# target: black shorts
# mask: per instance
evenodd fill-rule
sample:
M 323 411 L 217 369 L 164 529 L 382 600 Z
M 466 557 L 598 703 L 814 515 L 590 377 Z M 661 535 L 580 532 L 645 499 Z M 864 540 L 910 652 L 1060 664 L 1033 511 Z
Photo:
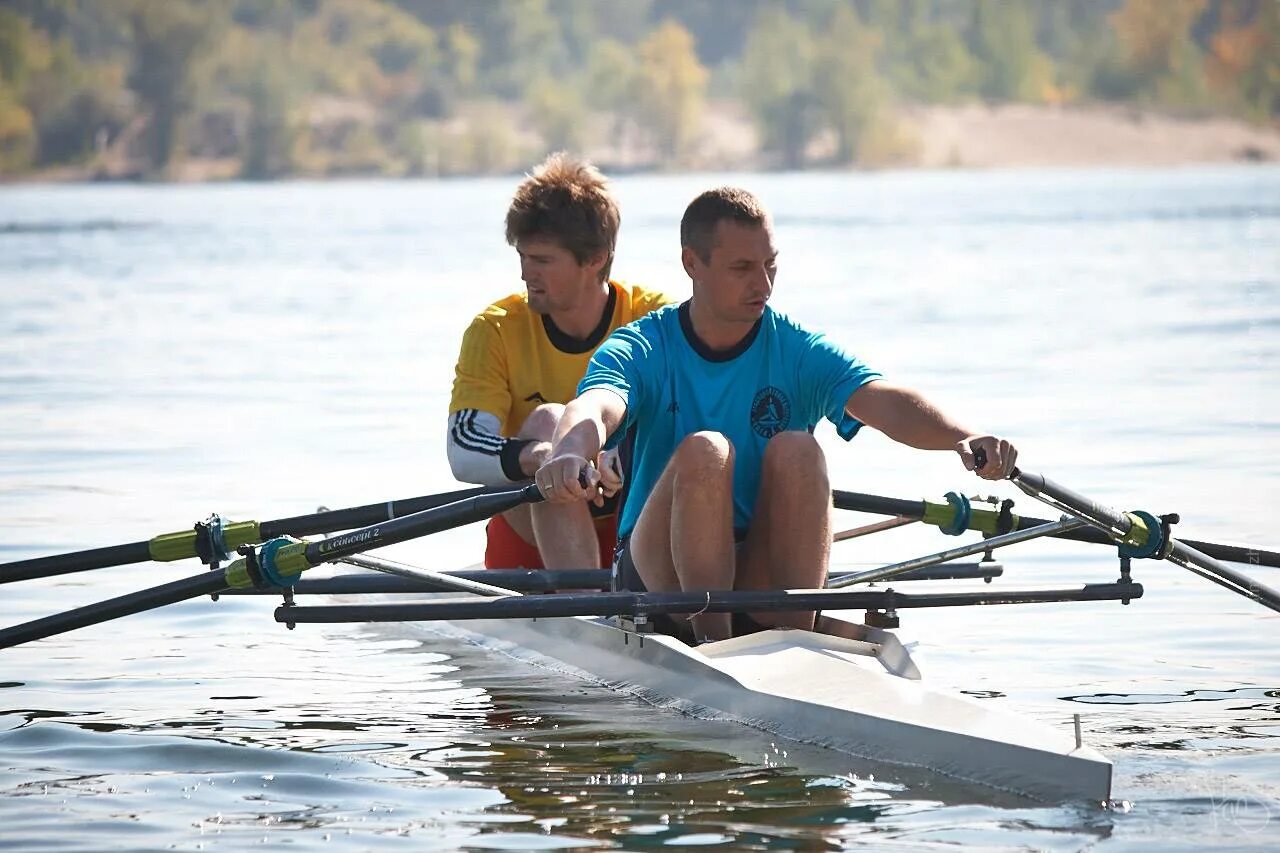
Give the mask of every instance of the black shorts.
M 644 592 L 648 591 L 636 568 L 630 552 L 628 536 L 619 539 L 615 551 L 612 569 L 612 590 L 619 591 Z M 674 637 L 689 645 L 696 645 L 696 639 L 689 618 L 682 614 L 675 615 L 657 614 L 650 617 L 657 632 Z M 745 613 L 732 613 L 731 618 L 733 637 L 743 636 L 769 629 Z

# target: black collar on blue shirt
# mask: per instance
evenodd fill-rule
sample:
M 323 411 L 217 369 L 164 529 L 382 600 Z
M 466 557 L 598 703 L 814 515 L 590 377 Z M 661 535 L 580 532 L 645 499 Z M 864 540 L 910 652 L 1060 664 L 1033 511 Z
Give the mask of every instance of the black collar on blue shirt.
M 599 323 L 585 339 L 575 339 L 558 328 L 552 320 L 549 314 L 542 314 L 542 323 L 549 340 L 556 349 L 568 354 L 579 354 L 589 352 L 596 348 L 610 332 L 611 319 L 617 304 L 618 294 L 616 288 L 609 284 L 609 296 Z
M 740 342 L 725 350 L 715 350 L 708 346 L 695 332 L 690 315 L 690 300 L 679 305 L 678 312 L 680 326 L 691 348 L 703 359 L 712 362 L 725 362 L 738 357 L 750 347 L 758 335 L 763 321 L 763 315 L 753 326 Z

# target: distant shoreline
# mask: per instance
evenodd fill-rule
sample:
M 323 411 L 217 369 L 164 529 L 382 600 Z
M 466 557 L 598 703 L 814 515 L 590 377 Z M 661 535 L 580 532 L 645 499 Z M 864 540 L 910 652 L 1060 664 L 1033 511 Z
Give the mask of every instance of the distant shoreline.
M 1078 105 L 1056 106 L 1017 104 L 997 105 L 967 104 L 954 106 L 920 105 L 899 107 L 896 114 L 902 151 L 879 162 L 864 163 L 854 168 L 991 169 L 1042 167 L 1156 167 L 1280 161 L 1280 124 L 1257 125 L 1229 117 L 1182 117 L 1127 105 Z M 707 167 L 755 171 L 768 168 L 768 161 L 757 151 L 754 129 L 746 116 L 724 108 L 713 113 L 708 122 L 715 130 L 703 155 Z M 831 168 L 821 161 L 830 140 L 818 139 L 810 149 L 812 169 Z
M 1258 125 L 1227 117 L 1188 118 L 1126 105 L 1063 106 L 966 104 L 953 106 L 925 105 L 899 107 L 896 114 L 899 142 L 893 154 L 846 169 L 1009 169 L 1046 167 L 1109 168 L 1280 162 L 1280 124 Z M 705 112 L 701 140 L 689 167 L 679 170 L 661 168 L 650 152 L 632 145 L 625 150 L 607 146 L 588 146 L 582 153 L 613 175 L 682 171 L 775 171 L 770 155 L 759 150 L 755 126 L 735 103 L 713 103 Z M 60 167 L 2 179 L 9 184 L 47 183 L 140 182 L 138 174 L 104 174 L 99 166 L 85 165 Z M 178 165 L 172 183 L 218 182 L 239 179 L 239 161 L 189 158 Z M 392 174 L 313 175 L 301 173 L 278 180 L 335 180 L 400 177 Z M 830 141 L 819 137 L 810 148 L 809 170 L 832 169 L 824 156 Z M 509 171 L 448 176 L 458 178 L 513 173 Z M 532 164 L 541 154 L 530 154 Z

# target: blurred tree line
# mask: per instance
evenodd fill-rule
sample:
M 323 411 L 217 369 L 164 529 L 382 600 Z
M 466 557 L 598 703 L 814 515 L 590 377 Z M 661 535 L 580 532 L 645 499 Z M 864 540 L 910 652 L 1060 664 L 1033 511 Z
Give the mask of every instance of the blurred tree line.
M 61 168 L 108 177 L 166 177 L 185 161 L 207 162 L 218 176 L 374 174 L 446 175 L 509 171 L 555 149 L 610 150 L 622 161 L 650 167 L 713 166 L 697 159 L 708 103 L 735 103 L 754 120 L 765 162 L 782 167 L 890 162 L 911 148 L 894 117 L 898 105 L 921 103 L 1062 103 L 1116 101 L 1194 114 L 1225 113 L 1274 122 L 1280 114 L 1280 3 L 1275 0 L 0 0 L 0 175 Z

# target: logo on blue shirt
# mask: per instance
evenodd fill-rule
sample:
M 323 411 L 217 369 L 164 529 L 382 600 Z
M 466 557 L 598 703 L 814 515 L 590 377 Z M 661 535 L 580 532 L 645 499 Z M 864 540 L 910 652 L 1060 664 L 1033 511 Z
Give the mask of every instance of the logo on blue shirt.
M 756 433 L 767 439 L 787 429 L 790 421 L 791 407 L 787 397 L 775 386 L 766 386 L 758 391 L 753 400 L 750 413 L 751 426 Z

